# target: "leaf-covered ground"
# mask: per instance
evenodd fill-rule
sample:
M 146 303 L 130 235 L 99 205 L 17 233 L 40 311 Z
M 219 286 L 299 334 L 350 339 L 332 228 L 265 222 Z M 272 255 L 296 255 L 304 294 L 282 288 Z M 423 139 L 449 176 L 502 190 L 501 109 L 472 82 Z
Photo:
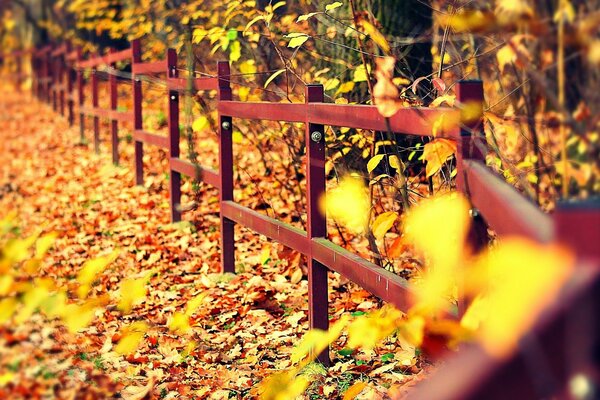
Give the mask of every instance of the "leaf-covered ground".
M 86 260 L 118 250 L 120 256 L 103 272 L 92 287 L 92 296 L 106 294 L 116 301 L 121 280 L 138 277 L 152 269 L 145 300 L 125 314 L 111 305 L 96 314 L 90 326 L 77 334 L 70 333 L 61 323 L 36 314 L 24 323 L 0 326 L 0 398 L 167 398 L 257 398 L 257 383 L 267 376 L 290 365 L 290 353 L 307 329 L 307 287 L 298 256 L 246 230 L 238 229 L 236 257 L 240 271 L 237 275 L 218 274 L 219 260 L 218 204 L 216 191 L 202 186 L 196 210 L 185 214 L 185 222 L 170 225 L 165 155 L 147 145 L 145 162 L 149 170 L 144 187 L 135 187 L 131 157 L 133 146 L 122 140 L 122 167 L 112 166 L 108 145 L 103 143 L 100 154 L 95 156 L 92 145 L 79 143 L 78 129 L 69 127 L 66 120 L 27 94 L 4 88 L 0 103 L 0 160 L 0 217 L 16 211 L 22 237 L 37 231 L 58 233 L 58 239 L 41 266 L 40 275 L 52 278 L 73 289 L 78 285 L 75 278 Z M 335 365 L 327 371 L 316 365 L 306 371 L 314 380 L 306 398 L 338 398 L 358 380 L 370 383 L 361 393 L 362 398 L 386 398 L 389 392 L 401 392 L 423 377 L 423 361 L 400 347 L 392 338 L 372 352 L 344 352 L 344 335 L 332 349 Z M 379 307 L 379 302 L 364 291 L 332 273 L 330 292 L 332 322 L 345 314 L 362 313 Z M 114 351 L 123 326 L 137 320 L 146 321 L 150 327 L 136 353 L 123 357 Z M 175 313 L 184 311 L 189 301 L 200 294 L 207 295 L 190 318 L 192 330 L 180 335 L 168 327 Z M 108 141 L 107 129 L 103 128 L 103 140 Z M 191 191 L 189 182 L 184 189 Z

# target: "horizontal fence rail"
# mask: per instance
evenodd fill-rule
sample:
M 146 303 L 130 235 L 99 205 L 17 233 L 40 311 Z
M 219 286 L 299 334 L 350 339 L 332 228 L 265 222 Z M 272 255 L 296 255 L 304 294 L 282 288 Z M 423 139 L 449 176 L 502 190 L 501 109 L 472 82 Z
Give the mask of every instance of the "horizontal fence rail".
M 217 62 L 217 75 L 204 77 L 179 77 L 177 55 L 174 49 L 168 49 L 164 60 L 142 62 L 140 40 L 134 40 L 130 48 L 84 59 L 79 49 L 73 50 L 68 42 L 59 46 L 47 46 L 31 52 L 33 94 L 63 114 L 66 100 L 71 125 L 74 103 L 78 106 L 82 139 L 87 115 L 93 117 L 94 147 L 98 152 L 100 140 L 99 117 L 111 121 L 113 162 L 118 163 L 118 121 L 132 122 L 135 151 L 136 184 L 143 184 L 143 144 L 155 145 L 168 150 L 171 221 L 180 221 L 181 173 L 219 189 L 221 241 L 221 267 L 223 271 L 234 272 L 235 251 L 234 224 L 242 225 L 305 255 L 308 260 L 309 319 L 311 328 L 328 329 L 328 271 L 336 271 L 380 298 L 405 311 L 410 307 L 411 289 L 406 280 L 327 240 L 326 218 L 318 211 L 318 199 L 325 194 L 325 126 L 339 126 L 431 137 L 435 122 L 442 118 L 457 122 L 436 135 L 457 141 L 457 186 L 472 202 L 473 226 L 469 239 L 475 251 L 486 245 L 488 227 L 500 236 L 520 235 L 540 243 L 559 241 L 577 252 L 579 266 L 557 299 L 552 302 L 540 317 L 532 334 L 540 338 L 540 346 L 557 381 L 545 391 L 539 389 L 545 385 L 526 375 L 527 354 L 519 350 L 503 361 L 492 359 L 477 345 L 469 346 L 454 356 L 434 374 L 432 383 L 419 384 L 411 393 L 411 397 L 429 399 L 527 398 L 539 394 L 563 393 L 571 376 L 578 371 L 592 368 L 597 375 L 600 361 L 600 323 L 589 321 L 589 314 L 570 316 L 574 308 L 600 311 L 600 245 L 600 207 L 595 203 L 582 208 L 560 205 L 552 216 L 545 214 L 485 165 L 486 150 L 481 118 L 459 122 L 466 104 L 483 103 L 483 87 L 480 81 L 464 81 L 455 85 L 457 107 L 423 108 L 404 108 L 387 120 L 380 115 L 375 106 L 324 104 L 323 85 L 307 85 L 304 104 L 233 101 L 229 62 Z M 307 200 L 307 227 L 305 231 L 236 203 L 233 198 L 233 157 L 232 130 L 234 118 L 292 122 L 305 124 Z M 188 91 L 195 92 L 217 90 L 219 171 L 180 158 L 179 95 Z M 142 125 L 142 76 L 163 74 L 168 104 L 168 137 L 145 131 Z M 131 63 L 133 112 L 117 112 L 117 63 Z M 108 67 L 110 95 L 110 110 L 98 107 L 98 68 Z M 565 350 L 570 329 L 579 329 L 589 340 L 577 348 L 578 357 L 571 357 Z M 85 70 L 90 70 L 91 107 L 84 107 Z M 331 363 L 326 350 L 318 359 L 326 364 Z

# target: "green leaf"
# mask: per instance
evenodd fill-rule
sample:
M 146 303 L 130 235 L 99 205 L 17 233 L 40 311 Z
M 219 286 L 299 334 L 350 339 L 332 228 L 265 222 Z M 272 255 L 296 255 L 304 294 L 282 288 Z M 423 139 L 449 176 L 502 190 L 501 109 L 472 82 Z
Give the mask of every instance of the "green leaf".
M 271 75 L 267 80 L 264 85 L 264 88 L 267 88 L 270 83 L 278 76 L 282 74 L 282 73 L 286 71 L 285 69 L 280 69 Z
M 338 1 L 330 4 L 325 7 L 326 11 L 331 11 L 336 9 L 342 6 L 343 4 L 343 3 Z
M 379 164 L 385 155 L 383 154 L 379 154 L 377 155 L 376 155 L 369 160 L 367 164 L 367 169 L 370 174 Z
M 342 356 L 348 356 L 353 354 L 354 350 L 349 348 L 345 348 L 338 351 L 338 354 Z
M 238 35 L 238 34 L 237 30 L 233 29 L 229 29 L 227 33 L 227 38 L 231 41 L 237 39 Z

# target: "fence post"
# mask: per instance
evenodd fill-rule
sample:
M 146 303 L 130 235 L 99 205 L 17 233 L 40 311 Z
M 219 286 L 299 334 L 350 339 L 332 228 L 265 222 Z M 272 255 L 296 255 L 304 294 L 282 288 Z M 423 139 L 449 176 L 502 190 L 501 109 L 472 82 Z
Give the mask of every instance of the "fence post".
M 32 50 L 30 58 L 31 72 L 31 89 L 32 95 L 35 99 L 37 96 L 37 81 L 38 75 L 37 77 L 36 60 L 36 51 Z
M 77 89 L 78 105 L 79 119 L 80 141 L 83 144 L 85 140 L 85 117 L 82 109 L 84 104 L 84 84 L 83 71 L 80 65 L 82 58 L 82 51 L 80 47 L 77 48 L 76 71 L 76 81 Z
M 142 130 L 143 126 L 142 113 L 142 88 L 140 79 L 135 76 L 135 74 L 132 74 L 133 106 L 134 130 L 134 135 L 136 130 Z M 136 185 L 143 185 L 143 142 L 134 139 L 135 153 L 135 173 Z M 131 44 L 132 52 L 132 73 L 133 71 L 133 66 L 137 63 L 141 63 L 141 44 L 139 39 L 134 39 Z
M 460 111 L 460 135 L 457 141 L 456 167 L 458 171 L 456 181 L 457 189 L 465 195 L 469 196 L 468 182 L 463 170 L 463 159 L 473 159 L 485 162 L 485 143 L 483 133 L 483 110 L 484 98 L 482 80 L 470 80 L 468 81 L 460 81 L 455 85 L 456 97 Z M 485 247 L 488 239 L 486 224 L 477 209 L 470 209 L 471 217 L 471 225 L 467 239 L 469 245 L 472 251 L 476 252 Z M 459 295 L 458 311 L 460 315 L 464 314 L 471 300 Z M 459 282 L 459 291 L 462 291 L 462 282 Z
M 113 114 L 110 122 L 111 126 L 112 160 L 114 165 L 119 165 L 119 151 L 118 146 L 119 142 L 118 133 L 118 121 Z M 109 68 L 109 82 L 110 109 L 114 112 L 116 112 L 118 104 L 118 89 L 116 75 Z M 114 62 L 107 65 L 110 68 L 116 68 L 116 63 Z M 115 49 L 110 49 L 109 54 L 115 53 Z
M 15 74 L 17 77 L 16 81 L 17 89 L 20 93 L 21 92 L 22 84 L 24 79 L 22 78 L 24 77 L 22 65 L 22 58 L 24 53 L 16 55 L 15 60 L 16 73 Z
M 92 108 L 94 109 L 93 120 L 94 147 L 95 153 L 99 155 L 100 149 L 100 142 L 99 121 L 99 117 L 96 112 L 99 104 L 98 95 L 98 79 L 97 70 L 95 66 L 91 69 L 92 102 Z M 100 56 L 97 53 L 96 56 Z
M 181 213 L 179 208 L 181 200 L 181 174 L 171 168 L 171 163 L 174 158 L 179 158 L 180 154 L 180 150 L 179 146 L 180 142 L 179 115 L 179 92 L 171 89 L 168 93 L 168 120 L 169 142 L 169 174 L 171 221 L 176 222 L 181 221 Z M 177 54 L 175 49 L 169 48 L 167 51 L 167 78 L 178 78 L 177 61 Z
M 319 211 L 319 199 L 326 193 L 325 156 L 325 134 L 323 125 L 310 123 L 307 119 L 305 126 L 305 144 L 307 151 L 306 159 L 307 171 L 307 233 L 309 238 L 325 238 L 327 233 L 326 217 Z M 308 256 L 308 284 L 309 306 L 309 321 L 311 329 L 318 329 L 327 330 L 329 325 L 328 318 L 328 269 L 322 264 Z M 305 93 L 306 103 L 324 102 L 324 87 L 319 84 L 306 86 Z M 322 364 L 330 366 L 329 350 L 327 349 L 316 357 Z
M 47 105 L 51 105 L 51 92 L 50 90 L 52 82 L 51 54 L 50 54 L 52 50 L 52 46 L 49 45 L 47 48 L 47 51 L 44 56 L 44 70 L 45 74 L 44 79 L 45 77 L 44 92 L 44 99 Z
M 232 133 L 232 118 L 228 116 L 223 116 L 219 113 L 218 123 L 219 141 L 219 159 L 220 193 L 220 208 L 222 211 L 222 203 L 226 201 L 233 201 L 233 156 Z M 234 231 L 234 222 L 224 217 L 221 211 L 220 216 L 221 240 L 221 266 L 222 272 L 235 272 L 235 254 Z M 230 84 L 230 69 L 228 61 L 221 61 L 217 63 L 218 79 L 218 102 L 232 100 L 232 94 Z
M 59 79 L 59 98 L 60 114 L 65 117 L 65 88 L 66 84 L 65 80 L 67 72 L 66 65 L 66 53 L 63 51 L 57 58 Z M 67 45 L 64 44 L 58 47 L 62 47 L 64 51 L 66 49 L 63 47 Z
M 68 121 L 70 126 L 74 126 L 74 105 L 73 82 L 75 68 L 72 65 L 73 61 L 69 64 L 65 62 L 67 85 L 66 89 L 67 95 L 67 99 Z M 69 55 L 72 50 L 71 42 L 67 42 L 66 54 Z
M 58 97 L 56 88 L 59 83 L 59 68 L 57 60 L 57 57 L 53 55 L 54 50 L 56 50 L 56 46 L 52 46 L 50 53 L 50 60 L 52 80 L 51 91 L 51 96 L 52 108 L 55 113 L 58 112 Z

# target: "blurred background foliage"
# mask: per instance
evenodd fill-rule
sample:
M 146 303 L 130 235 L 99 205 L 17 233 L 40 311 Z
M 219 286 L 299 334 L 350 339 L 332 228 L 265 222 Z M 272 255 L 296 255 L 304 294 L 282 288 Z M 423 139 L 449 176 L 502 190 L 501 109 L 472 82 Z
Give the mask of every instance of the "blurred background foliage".
M 327 102 L 373 104 L 377 61 L 388 55 L 395 59 L 390 78 L 402 106 L 455 106 L 454 85 L 462 79 L 482 79 L 485 93 L 483 117 L 488 148 L 487 163 L 543 209 L 551 211 L 558 199 L 586 199 L 600 190 L 600 98 L 600 13 L 597 0 L 562 0 L 542 2 L 525 0 L 467 1 L 380 0 L 310 1 L 242 1 L 63 0 L 16 0 L 0 2 L 0 37 L 4 50 L 26 49 L 66 40 L 90 53 L 127 48 L 132 39 L 143 38 L 145 59 L 163 58 L 167 47 L 174 47 L 181 53 L 182 68 L 197 75 L 215 73 L 215 60 L 228 59 L 232 66 L 234 93 L 240 100 L 304 102 L 304 84 L 323 83 Z M 422 197 L 454 189 L 455 147 L 442 139 L 405 139 L 384 132 L 369 132 L 333 126 L 327 133 L 328 151 L 327 171 L 329 178 L 338 178 L 349 172 L 357 173 L 369 187 L 371 207 L 366 233 L 370 249 L 378 260 L 386 256 L 389 245 L 378 243 L 372 229 L 383 222 L 393 230 L 391 219 Z M 237 127 L 239 141 L 248 140 L 254 145 L 266 176 L 283 166 L 286 178 L 279 179 L 283 190 L 300 199 L 305 179 L 300 168 L 304 151 L 302 126 L 282 123 L 268 126 L 251 124 Z M 189 118 L 188 131 L 215 130 L 215 114 L 207 101 L 196 95 L 195 116 Z M 291 221 L 302 224 L 302 200 Z

